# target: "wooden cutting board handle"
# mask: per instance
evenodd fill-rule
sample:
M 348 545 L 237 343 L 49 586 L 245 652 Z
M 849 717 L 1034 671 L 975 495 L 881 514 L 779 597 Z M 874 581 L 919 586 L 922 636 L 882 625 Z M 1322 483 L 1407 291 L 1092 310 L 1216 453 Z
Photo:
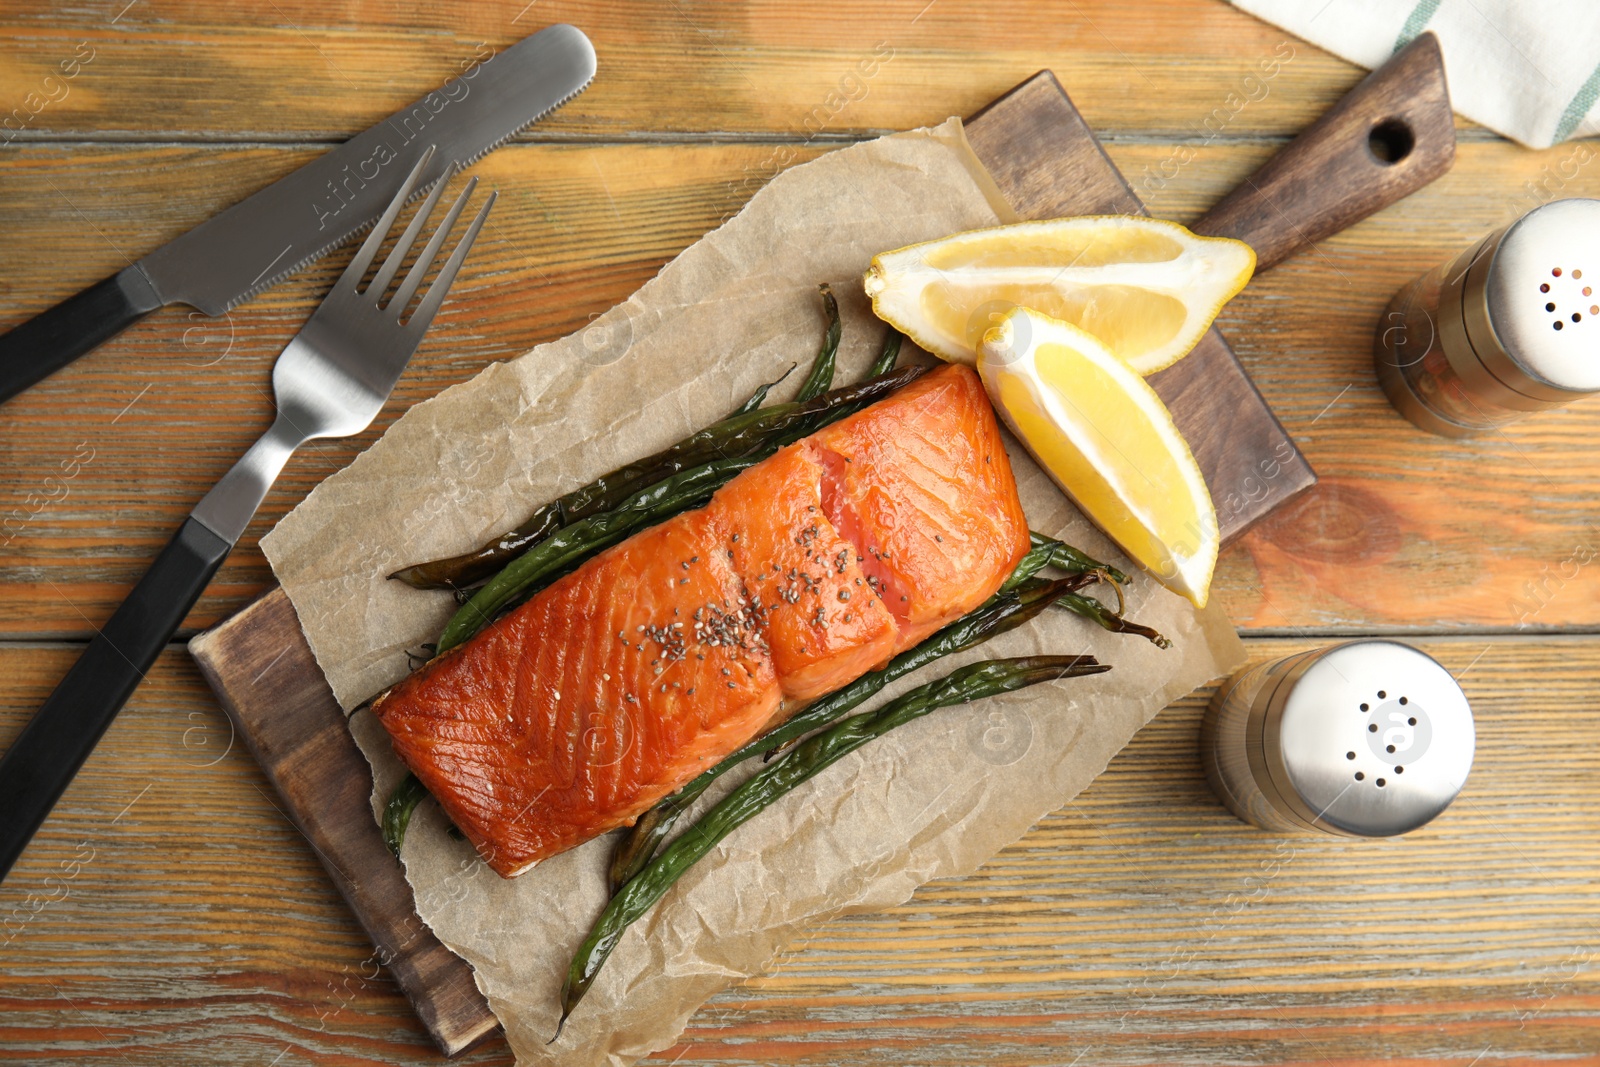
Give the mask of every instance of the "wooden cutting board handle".
M 1450 168 L 1455 156 L 1455 131 L 1442 55 L 1434 33 L 1423 33 L 1366 78 L 1332 108 L 1189 228 L 1199 234 L 1240 239 L 1255 248 L 1259 273 L 1297 251 L 1346 228 L 1430 183 Z

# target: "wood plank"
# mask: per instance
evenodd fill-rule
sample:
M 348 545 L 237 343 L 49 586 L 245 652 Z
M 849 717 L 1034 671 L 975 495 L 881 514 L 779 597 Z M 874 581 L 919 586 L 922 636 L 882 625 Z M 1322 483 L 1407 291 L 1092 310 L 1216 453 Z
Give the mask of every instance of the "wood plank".
M 440 84 L 470 58 L 555 22 L 573 22 L 593 37 L 601 63 L 594 87 L 531 134 L 541 138 L 661 136 L 707 133 L 786 138 L 853 137 L 935 123 L 952 114 L 968 115 L 1040 68 L 1054 67 L 1071 86 L 1075 101 L 1103 127 L 1185 137 L 1205 136 L 1220 123 L 1232 134 L 1288 136 L 1301 130 L 1361 77 L 1357 69 L 1224 4 L 1169 0 L 1131 6 L 1110 0 L 1020 0 L 997 19 L 985 5 L 954 0 L 897 0 L 871 5 L 842 5 L 824 18 L 784 0 L 760 0 L 731 7 L 701 0 L 665 4 L 628 0 L 597 5 L 571 0 L 487 0 L 464 7 L 409 1 L 382 5 L 283 0 L 259 7 L 223 8 L 203 0 L 115 3 L 64 9 L 48 0 L 20 0 L 0 12 L 0 99 L 7 111 L 24 106 L 30 92 L 49 102 L 35 115 L 24 112 L 23 138 L 343 140 Z M 82 41 L 95 57 L 73 79 L 61 81 L 60 64 L 75 56 Z
M 1209 795 L 1193 751 L 1204 692 L 1161 713 L 1089 789 L 969 878 L 927 884 L 903 907 L 825 924 L 766 976 L 720 996 L 695 1017 L 683 1043 L 646 1062 L 669 1064 L 939 1065 L 1072 1063 L 1371 1062 L 1465 1063 L 1489 1048 L 1481 1062 L 1585 1062 L 1600 1024 L 1600 972 L 1595 966 L 1600 860 L 1585 843 L 1600 833 L 1600 755 L 1571 741 L 1600 731 L 1600 638 L 1462 638 L 1418 642 L 1460 677 L 1478 716 L 1479 755 L 1463 798 L 1433 825 L 1395 842 L 1275 837 L 1237 823 Z M 272 789 L 237 743 L 195 669 L 178 648 L 164 656 L 0 893 L 0 1050 L 20 1062 L 255 1065 L 439 1063 L 439 1057 L 396 986 L 372 970 L 371 949 L 302 837 L 271 804 Z M 67 646 L 0 645 L 0 745 L 8 742 L 76 652 Z M 1305 640 L 1251 639 L 1252 661 L 1311 647 Z M 474 1066 L 512 1062 L 497 1041 L 463 1059 Z M 81 841 L 94 855 L 67 876 Z
M 1600 573 L 1562 565 L 1600 529 L 1600 459 L 1589 445 L 1600 430 L 1600 401 L 1548 412 L 1473 443 L 1425 436 L 1393 413 L 1371 375 L 1371 336 L 1389 296 L 1407 281 L 1533 205 L 1525 188 L 1566 172 L 1559 194 L 1600 196 L 1600 171 L 1571 145 L 1534 153 L 1500 142 L 1462 144 L 1455 168 L 1423 192 L 1263 274 L 1224 311 L 1219 323 L 1268 402 L 1327 483 L 1291 518 L 1256 530 L 1220 558 L 1216 589 L 1232 618 L 1244 628 L 1306 627 L 1447 629 L 1600 626 Z M 110 613 L 187 510 L 269 421 L 268 367 L 334 276 L 325 263 L 232 313 L 231 335 L 168 310 L 0 409 L 0 531 L 0 619 L 0 633 L 79 637 Z M 492 154 L 476 168 L 505 194 L 471 264 L 373 432 L 348 442 L 320 442 L 296 457 L 188 625 L 198 630 L 245 606 L 270 580 L 254 541 L 324 476 L 343 466 L 403 409 L 497 360 L 569 331 L 623 298 L 741 202 L 748 167 L 761 174 L 771 149 L 750 145 L 528 146 Z M 298 148 L 12 147 L 0 198 L 13 254 L 0 261 L 0 326 L 16 321 L 120 264 L 116 247 L 142 251 L 152 239 L 198 221 L 213 207 L 308 157 Z M 1192 220 L 1268 157 L 1270 144 L 1200 145 L 1173 178 L 1156 181 L 1177 150 L 1172 144 L 1109 142 L 1108 153 L 1157 215 Z M 203 172 L 214 199 L 193 203 L 170 196 L 165 173 Z M 81 441 L 95 453 L 61 489 Z
M 0 1061 L 267 1064 L 282 1053 L 278 1067 L 346 1054 L 368 1062 L 439 1063 L 439 1053 L 315 857 L 179 644 L 157 663 L 0 890 Z M 7 745 L 78 653 L 74 645 L 0 645 L 0 745 Z M 512 1058 L 500 1044 L 462 1062 L 509 1064 Z
M 344 715 L 300 633 L 300 623 L 285 593 L 278 589 L 187 645 L 237 733 L 268 777 L 288 817 L 304 835 L 332 881 L 375 946 L 375 958 L 395 980 L 442 1051 L 452 1058 L 470 1049 L 499 1030 L 499 1022 L 476 987 L 470 966 L 443 946 L 416 914 L 414 897 L 399 861 L 390 853 L 369 812 L 374 782 L 368 762 L 351 740 Z

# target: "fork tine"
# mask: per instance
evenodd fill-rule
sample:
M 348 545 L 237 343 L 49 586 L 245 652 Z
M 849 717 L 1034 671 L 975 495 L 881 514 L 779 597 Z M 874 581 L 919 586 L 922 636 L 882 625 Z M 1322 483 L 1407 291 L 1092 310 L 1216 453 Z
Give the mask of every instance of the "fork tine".
M 497 191 L 491 191 L 485 203 L 456 246 L 434 280 L 412 316 L 405 324 L 407 329 L 426 330 L 432 319 L 445 298 L 462 263 L 465 259 L 497 198 Z
M 397 272 L 448 184 L 455 176 L 459 167 L 453 162 L 446 170 L 424 201 L 418 208 L 412 220 L 397 241 L 366 291 L 379 302 Z
M 386 308 L 395 311 L 397 317 L 403 313 L 411 298 L 420 286 L 427 271 L 475 190 L 478 180 L 475 175 L 466 185 L 447 213 L 424 249 L 419 255 Z
M 410 196 L 421 174 L 433 157 L 435 149 L 430 144 L 403 183 L 400 189 L 376 223 L 356 254 L 340 277 L 333 289 L 353 292 L 378 251 L 403 206 Z

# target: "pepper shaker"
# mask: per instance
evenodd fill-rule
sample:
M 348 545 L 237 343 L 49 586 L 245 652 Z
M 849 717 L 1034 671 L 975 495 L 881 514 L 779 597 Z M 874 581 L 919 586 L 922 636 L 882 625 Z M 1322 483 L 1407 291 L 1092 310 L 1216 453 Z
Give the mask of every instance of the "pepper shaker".
M 1448 262 L 1422 275 L 1396 293 L 1379 324 L 1374 346 L 1377 377 L 1395 408 L 1420 428 L 1445 436 L 1464 437 L 1600 392 L 1600 199 L 1567 199 L 1544 204 L 1484 238 Z
M 1303 653 L 1243 670 L 1221 688 L 1202 721 L 1200 745 L 1206 775 L 1218 797 L 1242 820 L 1276 832 L 1316 832 L 1363 837 L 1394 837 L 1418 828 L 1440 814 L 1460 792 L 1470 770 L 1475 748 L 1474 719 L 1464 694 L 1448 671 L 1424 652 L 1389 640 L 1359 640 Z

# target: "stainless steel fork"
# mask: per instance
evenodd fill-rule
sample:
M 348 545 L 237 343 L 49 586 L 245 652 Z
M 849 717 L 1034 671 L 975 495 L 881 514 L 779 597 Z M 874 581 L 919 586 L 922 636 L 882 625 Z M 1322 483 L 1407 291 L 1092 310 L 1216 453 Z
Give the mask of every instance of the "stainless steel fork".
M 278 415 L 272 425 L 192 511 L 186 522 L 0 760 L 0 880 L 4 877 L 227 556 L 292 453 L 309 439 L 352 435 L 366 428 L 378 413 L 444 299 L 496 198 L 492 192 L 412 312 L 405 313 L 472 193 L 477 179 L 468 182 L 388 301 L 384 298 L 454 172 L 448 172 L 434 187 L 367 286 L 360 283 L 433 155 L 432 147 L 423 154 L 334 287 L 276 361 L 272 375 Z

